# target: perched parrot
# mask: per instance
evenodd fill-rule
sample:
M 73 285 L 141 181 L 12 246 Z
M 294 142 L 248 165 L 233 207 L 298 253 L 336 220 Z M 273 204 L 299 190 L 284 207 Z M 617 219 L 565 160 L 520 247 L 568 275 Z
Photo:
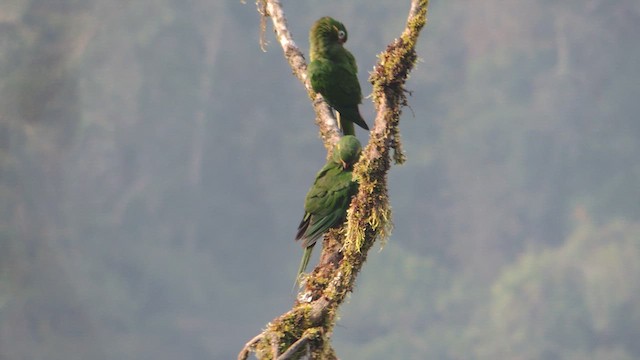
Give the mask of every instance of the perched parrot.
M 357 192 L 358 185 L 352 178 L 353 165 L 358 161 L 361 150 L 361 144 L 355 136 L 348 135 L 341 138 L 334 148 L 332 157 L 317 174 L 314 182 L 306 196 L 304 207 L 305 212 L 303 218 L 298 227 L 296 240 L 301 240 L 304 251 L 296 279 L 297 284 L 300 276 L 306 269 L 315 243 L 328 229 L 343 224 L 352 196 Z
M 321 94 L 330 106 L 338 112 L 338 123 L 344 135 L 355 135 L 353 122 L 365 129 L 370 130 L 360 114 L 358 106 L 362 100 L 361 88 L 357 76 L 357 65 L 354 57 L 343 45 L 348 39 L 347 31 L 343 24 L 330 17 L 323 17 L 316 21 L 311 28 L 309 36 L 310 48 L 310 63 L 307 70 L 311 85 L 314 91 Z

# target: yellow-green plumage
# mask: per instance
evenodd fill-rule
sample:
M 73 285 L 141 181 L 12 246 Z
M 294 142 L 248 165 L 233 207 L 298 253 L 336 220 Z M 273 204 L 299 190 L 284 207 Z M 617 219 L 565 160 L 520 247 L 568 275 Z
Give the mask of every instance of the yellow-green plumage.
M 354 56 L 342 45 L 347 41 L 348 35 L 346 29 L 343 24 L 330 17 L 323 17 L 315 22 L 311 28 L 309 36 L 310 46 L 310 63 L 307 70 L 311 85 L 314 91 L 321 94 L 330 106 L 338 112 L 339 125 L 345 135 L 355 135 L 354 123 L 367 130 L 369 129 L 361 115 L 358 106 L 362 100 L 361 88 L 357 76 L 357 66 Z
M 344 220 L 352 197 L 357 192 L 358 186 L 352 177 L 353 164 L 358 160 L 361 149 L 359 141 L 353 136 L 344 136 L 334 148 L 332 157 L 317 174 L 314 182 L 306 196 L 304 205 L 305 213 L 299 225 L 295 240 L 301 240 L 304 251 L 297 277 L 296 282 L 307 267 L 312 250 L 317 241 L 328 229 L 340 225 Z

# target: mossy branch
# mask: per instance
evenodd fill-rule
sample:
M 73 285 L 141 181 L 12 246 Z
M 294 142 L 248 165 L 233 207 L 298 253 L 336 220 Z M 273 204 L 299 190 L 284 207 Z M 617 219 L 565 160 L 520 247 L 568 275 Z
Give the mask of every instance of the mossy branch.
M 420 32 L 426 22 L 428 0 L 412 0 L 406 27 L 401 36 L 390 44 L 385 51 L 378 56 L 378 62 L 369 79 L 373 86 L 373 98 L 377 113 L 369 142 L 364 149 L 360 160 L 354 170 L 354 175 L 360 183 L 359 192 L 353 199 L 347 214 L 346 226 L 339 229 L 331 229 L 325 236 L 319 264 L 304 280 L 304 287 L 292 309 L 272 321 L 262 333 L 247 343 L 240 353 L 237 359 L 246 360 L 252 351 L 258 359 L 293 359 L 303 357 L 313 359 L 337 359 L 336 355 L 330 344 L 330 339 L 336 319 L 337 310 L 351 290 L 369 251 L 376 239 L 386 239 L 391 227 L 391 212 L 388 199 L 387 176 L 392 157 L 396 163 L 404 162 L 398 126 L 402 108 L 407 105 L 405 82 L 417 59 L 415 47 Z M 303 56 L 291 38 L 280 2 L 276 0 L 257 0 L 258 8 L 264 19 L 271 17 L 275 32 L 293 72 L 304 85 L 312 101 L 324 143 L 329 148 L 338 141 L 339 135 L 335 120 L 329 108 L 320 96 L 312 91 L 306 75 L 306 64 Z

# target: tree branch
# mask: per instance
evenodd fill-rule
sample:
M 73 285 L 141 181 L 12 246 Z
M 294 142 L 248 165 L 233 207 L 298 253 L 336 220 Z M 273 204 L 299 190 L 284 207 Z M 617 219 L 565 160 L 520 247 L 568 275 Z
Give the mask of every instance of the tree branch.
M 286 360 L 293 359 L 293 356 L 300 351 L 306 346 L 308 347 L 308 344 L 311 339 L 310 335 L 305 335 L 292 344 L 282 356 L 278 357 L 277 356 L 277 360 Z
M 283 50 L 285 57 L 289 63 L 294 75 L 299 79 L 304 86 L 312 102 L 316 116 L 316 122 L 320 128 L 320 134 L 324 144 L 327 149 L 332 149 L 335 144 L 339 141 L 340 135 L 336 120 L 329 106 L 323 99 L 321 95 L 314 92 L 307 77 L 307 65 L 304 56 L 293 40 L 288 28 L 287 23 L 282 6 L 279 0 L 257 0 L 257 6 L 264 22 L 267 17 L 271 18 L 275 35 Z M 264 24 L 261 30 L 264 34 L 265 30 Z M 262 40 L 260 45 L 264 48 L 264 41 Z
M 245 360 L 247 359 L 250 352 L 254 350 L 256 344 L 264 338 L 264 333 L 261 333 L 253 338 L 245 344 L 245 345 L 239 354 L 238 357 L 239 360 Z
M 325 235 L 320 262 L 304 282 L 304 288 L 299 294 L 293 308 L 270 323 L 261 335 L 248 342 L 240 353 L 238 359 L 245 360 L 251 350 L 260 359 L 274 359 L 280 353 L 280 358 L 288 359 L 307 354 L 309 359 L 336 359 L 330 340 L 338 309 L 350 291 L 373 243 L 379 238 L 384 239 L 388 236 L 391 225 L 391 213 L 388 200 L 386 176 L 390 167 L 391 157 L 398 163 L 404 161 L 398 127 L 402 107 L 407 105 L 405 82 L 417 59 L 415 48 L 418 36 L 426 21 L 428 0 L 412 0 L 406 27 L 400 38 L 394 40 L 378 58 L 378 62 L 368 80 L 373 84 L 373 98 L 377 113 L 370 139 L 354 171 L 354 177 L 359 181 L 359 191 L 352 201 L 347 214 L 346 228 L 332 229 Z M 304 85 L 313 103 L 325 146 L 330 147 L 340 138 L 335 120 L 328 106 L 319 95 L 314 94 L 307 78 L 304 57 L 291 38 L 279 0 L 258 0 L 258 7 L 262 15 L 271 17 L 277 38 L 294 73 Z

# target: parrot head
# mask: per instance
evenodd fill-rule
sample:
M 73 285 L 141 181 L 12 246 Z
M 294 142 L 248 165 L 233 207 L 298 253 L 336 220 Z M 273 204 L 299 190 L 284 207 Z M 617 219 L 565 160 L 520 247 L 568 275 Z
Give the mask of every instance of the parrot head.
M 335 42 L 342 44 L 346 43 L 348 38 L 348 34 L 346 29 L 344 25 L 340 22 L 330 17 L 326 16 L 316 21 L 312 27 L 311 34 L 314 34 L 317 38 L 322 39 L 326 41 Z
M 355 136 L 351 135 L 348 135 L 341 138 L 339 142 L 335 146 L 333 152 L 333 161 L 342 165 L 345 170 L 350 167 L 357 162 L 360 156 L 361 150 L 361 144 Z

